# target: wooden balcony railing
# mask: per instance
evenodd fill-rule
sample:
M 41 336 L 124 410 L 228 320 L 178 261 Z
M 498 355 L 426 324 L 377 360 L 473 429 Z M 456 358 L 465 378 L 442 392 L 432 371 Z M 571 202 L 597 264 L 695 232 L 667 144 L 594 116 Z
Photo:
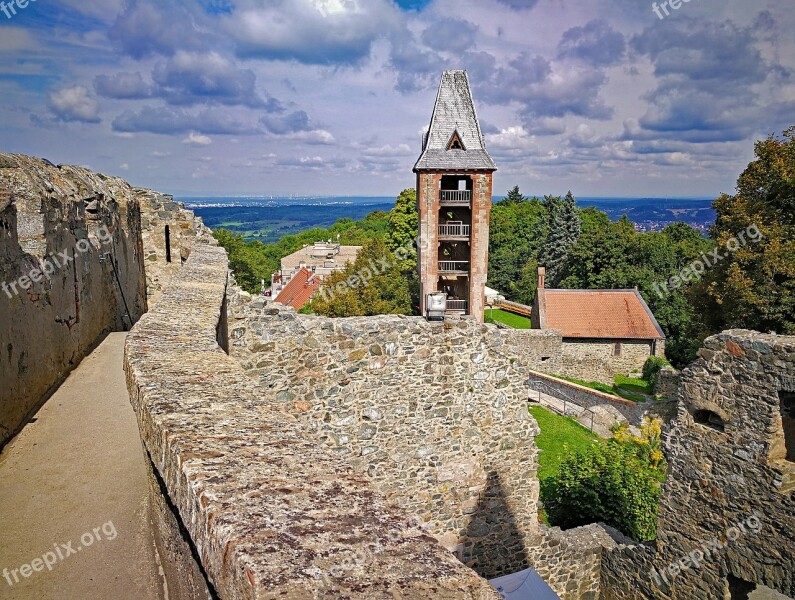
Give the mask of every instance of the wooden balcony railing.
M 439 237 L 470 237 L 471 226 L 462 224 L 443 224 L 439 226 Z
M 470 264 L 469 261 L 439 261 L 439 271 L 443 273 L 468 272 Z
M 440 200 L 441 204 L 467 204 L 471 202 L 471 191 L 467 190 L 440 190 Z
M 468 300 L 449 299 L 448 297 L 447 302 L 446 309 L 452 311 L 462 311 L 466 312 L 468 307 Z

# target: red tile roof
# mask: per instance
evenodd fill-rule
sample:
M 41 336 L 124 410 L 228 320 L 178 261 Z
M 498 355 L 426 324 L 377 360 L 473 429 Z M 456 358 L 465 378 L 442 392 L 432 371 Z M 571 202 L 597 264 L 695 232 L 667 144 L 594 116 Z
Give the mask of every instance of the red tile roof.
M 315 292 L 320 286 L 320 280 L 313 276 L 312 272 L 305 268 L 302 268 L 295 274 L 291 280 L 274 300 L 286 306 L 292 307 L 296 310 L 299 310 L 305 306 Z
M 545 289 L 539 291 L 541 328 L 561 330 L 564 338 L 656 339 L 664 339 L 665 335 L 645 302 L 637 290 L 569 290 Z

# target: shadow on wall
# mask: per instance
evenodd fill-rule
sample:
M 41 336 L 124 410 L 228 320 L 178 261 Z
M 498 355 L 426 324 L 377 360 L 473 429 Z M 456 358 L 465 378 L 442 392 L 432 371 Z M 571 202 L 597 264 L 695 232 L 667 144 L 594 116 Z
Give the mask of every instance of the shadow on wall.
M 530 566 L 529 559 L 521 532 L 513 512 L 507 501 L 507 495 L 497 471 L 490 471 L 487 476 L 486 486 L 480 495 L 478 502 L 464 536 L 464 550 L 463 561 L 483 578 L 491 579 L 523 570 Z

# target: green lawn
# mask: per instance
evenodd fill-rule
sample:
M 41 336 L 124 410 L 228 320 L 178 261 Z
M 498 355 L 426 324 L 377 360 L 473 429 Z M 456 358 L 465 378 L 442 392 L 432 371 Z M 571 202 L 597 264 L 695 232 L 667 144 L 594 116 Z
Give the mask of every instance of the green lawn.
M 492 317 L 492 309 L 485 309 L 485 319 L 486 323 L 493 323 L 498 322 L 517 329 L 532 329 L 530 319 L 501 309 L 493 309 L 493 320 Z
M 542 433 L 535 438 L 536 445 L 540 448 L 538 478 L 542 481 L 556 474 L 560 464 L 564 458 L 577 451 L 596 443 L 603 443 L 600 438 L 572 419 L 559 415 L 539 406 L 531 406 L 529 410 L 538 423 Z
M 636 402 L 644 402 L 650 399 L 646 396 L 653 396 L 653 390 L 651 385 L 644 380 L 621 375 L 616 375 L 614 379 L 615 382 L 613 386 L 598 382 L 586 381 L 564 376 L 556 375 L 551 376 L 571 382 L 592 389 L 617 396 L 629 400 Z

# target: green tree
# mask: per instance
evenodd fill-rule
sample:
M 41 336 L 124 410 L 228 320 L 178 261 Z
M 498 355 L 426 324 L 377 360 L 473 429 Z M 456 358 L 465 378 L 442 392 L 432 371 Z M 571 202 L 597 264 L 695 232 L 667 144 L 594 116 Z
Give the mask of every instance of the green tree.
M 501 202 L 507 204 L 513 204 L 526 201 L 527 199 L 521 193 L 518 185 L 512 188 Z
M 715 332 L 729 328 L 744 328 L 795 335 L 795 126 L 785 131 L 780 139 L 772 136 L 755 144 L 755 158 L 738 178 L 735 195 L 721 195 L 713 204 L 717 218 L 711 234 L 725 258 L 708 271 L 702 283 L 695 286 L 696 301 L 706 316 L 706 332 Z
M 397 198 L 395 206 L 390 212 L 387 219 L 388 229 L 386 240 L 387 247 L 393 252 L 401 248 L 412 251 L 410 255 L 404 259 L 400 269 L 407 273 L 417 268 L 416 243 L 419 231 L 419 220 L 416 193 L 416 189 L 410 188 L 402 191 Z
M 403 272 L 400 256 L 396 256 L 381 238 L 375 238 L 365 243 L 355 262 L 348 264 L 344 270 L 333 274 L 324 281 L 322 286 L 312 299 L 312 310 L 315 314 L 332 317 L 369 316 L 383 314 L 412 314 L 412 299 L 410 278 Z
M 626 426 L 617 428 L 613 438 L 602 444 L 595 444 L 587 449 L 573 454 L 564 459 L 556 476 L 546 479 L 542 485 L 541 496 L 550 524 L 565 529 L 602 521 L 616 528 L 637 541 L 655 540 L 659 496 L 667 467 L 660 449 L 661 422 L 647 420 L 641 429 L 641 437 L 632 436 Z
M 549 231 L 544 247 L 542 258 L 551 287 L 556 286 L 562 278 L 570 250 L 576 243 L 581 233 L 581 219 L 573 196 L 570 191 L 562 201 L 559 197 L 546 196 L 545 203 L 548 211 Z

